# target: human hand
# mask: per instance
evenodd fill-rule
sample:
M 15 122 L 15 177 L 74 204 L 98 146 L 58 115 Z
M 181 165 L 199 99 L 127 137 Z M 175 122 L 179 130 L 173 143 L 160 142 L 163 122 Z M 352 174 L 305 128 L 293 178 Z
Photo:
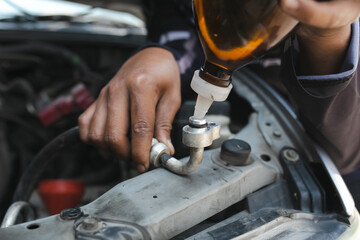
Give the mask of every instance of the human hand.
M 337 73 L 338 71 L 349 43 L 351 33 L 351 29 L 350 25 L 359 18 L 360 12 L 360 0 L 338 0 L 326 1 L 304 0 L 279 0 L 280 7 L 285 12 L 301 22 L 299 27 L 296 32 L 300 46 L 300 70 L 301 74 L 317 75 Z
M 359 18 L 360 12 L 360 0 L 333 0 L 329 1 L 301 0 L 279 0 L 280 5 L 283 10 L 288 14 L 297 19 L 302 23 L 309 26 L 320 29 L 327 30 L 331 29 L 335 29 L 349 25 Z
M 174 154 L 174 148 L 171 143 L 170 134 L 174 117 L 181 103 L 180 75 L 178 66 L 172 54 L 168 51 L 164 49 L 156 47 L 152 47 L 141 50 L 137 53 L 126 62 L 114 77 L 101 91 L 98 98 L 79 118 L 79 128 L 82 141 L 96 146 L 104 150 L 108 150 L 113 152 L 124 159 L 131 159 L 136 163 L 138 172 L 143 172 L 147 170 L 149 166 L 149 153 L 153 136 L 169 147 L 171 154 Z M 131 137 L 131 145 L 126 136 L 130 128 Z

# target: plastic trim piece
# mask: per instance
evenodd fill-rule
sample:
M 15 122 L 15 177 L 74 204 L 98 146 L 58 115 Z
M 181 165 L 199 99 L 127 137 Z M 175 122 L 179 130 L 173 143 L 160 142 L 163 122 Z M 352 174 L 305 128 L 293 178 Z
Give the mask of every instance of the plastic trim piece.
M 345 183 L 336 167 L 330 158 L 327 154 L 320 146 L 316 145 L 316 149 L 323 163 L 325 168 L 329 175 L 337 191 L 340 198 L 341 203 L 347 216 L 351 216 L 354 212 L 355 208 L 355 204 L 353 199 Z

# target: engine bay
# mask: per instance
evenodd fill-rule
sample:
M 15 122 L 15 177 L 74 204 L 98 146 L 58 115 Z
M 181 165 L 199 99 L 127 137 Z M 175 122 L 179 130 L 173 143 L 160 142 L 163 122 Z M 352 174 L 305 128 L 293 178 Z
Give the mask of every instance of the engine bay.
M 214 104 L 209 111 L 208 120 L 221 124 L 220 139 L 205 149 L 203 161 L 198 170 L 186 176 L 175 174 L 163 168 L 152 167 L 147 173 L 139 175 L 131 162 L 123 161 L 114 155 L 83 143 L 79 139 L 77 128 L 77 118 L 96 98 L 100 91 L 115 74 L 122 64 L 145 42 L 146 34 L 142 28 L 124 26 L 121 34 L 93 30 L 79 32 L 73 24 L 52 32 L 52 24 L 59 26 L 57 21 L 45 27 L 39 22 L 33 22 L 34 28 L 29 28 L 27 21 L 20 20 L 15 28 L 4 22 L 0 22 L 0 215 L 2 220 L 12 203 L 23 202 L 26 209 L 18 212 L 11 225 L 0 228 L 0 239 L 233 239 L 310 239 L 335 239 L 346 234 L 353 234 L 359 224 L 358 214 L 353 201 L 343 182 L 331 161 L 306 135 L 291 107 L 253 72 L 247 69 L 236 72 L 233 77 L 234 88 L 227 102 Z M 83 182 L 85 191 L 76 206 L 53 214 L 48 211 L 38 191 L 40 182 L 52 179 L 68 179 Z M 189 149 L 181 143 L 182 129 L 187 123 L 196 102 L 190 100 L 183 102 L 173 124 L 172 138 L 176 152 L 175 157 L 184 162 L 189 158 Z M 235 150 L 245 142 L 248 147 L 246 152 Z
M 1 212 L 3 216 L 6 207 L 10 202 L 17 183 L 25 168 L 45 144 L 62 132 L 77 125 L 77 118 L 94 100 L 103 86 L 107 83 L 129 56 L 135 51 L 138 46 L 132 45 L 78 42 L 62 42 L 59 38 L 58 42 L 50 41 L 21 40 L 16 41 L 2 40 L 1 45 L 1 76 L 0 80 L 1 102 L 0 118 L 1 122 L 1 155 L 2 163 L 1 172 L 3 186 L 1 188 Z M 43 177 L 60 178 L 80 178 L 90 184 L 95 181 L 99 183 L 111 181 L 111 178 L 123 180 L 127 178 L 126 173 L 119 170 L 119 161 L 106 152 L 101 152 L 90 146 L 80 145 L 73 149 L 69 149 L 51 166 L 47 170 Z

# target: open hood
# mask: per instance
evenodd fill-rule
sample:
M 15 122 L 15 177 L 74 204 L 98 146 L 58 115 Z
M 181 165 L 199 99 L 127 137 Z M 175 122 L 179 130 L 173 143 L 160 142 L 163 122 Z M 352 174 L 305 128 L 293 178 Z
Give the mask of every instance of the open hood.
M 70 22 L 85 23 L 94 23 L 106 25 L 111 25 L 131 27 L 144 28 L 145 25 L 142 19 L 128 12 L 123 12 L 96 7 L 86 4 L 72 2 L 59 0 L 29 0 L 25 1 L 17 0 L 0 0 L 0 20 L 5 21 L 28 21 L 51 20 L 63 20 L 67 18 Z

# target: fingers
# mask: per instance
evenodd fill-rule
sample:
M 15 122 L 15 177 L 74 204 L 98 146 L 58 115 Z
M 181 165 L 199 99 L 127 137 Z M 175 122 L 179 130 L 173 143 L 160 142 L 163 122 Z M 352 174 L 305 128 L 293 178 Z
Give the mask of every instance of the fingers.
M 130 159 L 130 145 L 127 136 L 130 118 L 131 120 L 131 157 L 137 166 L 138 172 L 145 172 L 149 167 L 149 153 L 154 132 L 155 118 L 155 108 L 159 106 L 158 134 L 161 141 L 168 145 L 174 153 L 173 146 L 169 144 L 171 125 L 176 112 L 180 104 L 180 97 L 176 98 L 175 95 L 180 95 L 180 93 L 174 94 L 170 91 L 163 96 L 158 104 L 159 95 L 163 94 L 158 85 L 153 83 L 151 75 L 147 72 L 139 72 L 141 73 L 130 74 L 131 84 L 127 85 L 125 80 L 119 81 L 111 81 L 101 92 L 96 102 L 79 118 L 80 134 L 83 141 L 104 149 L 109 150 L 126 159 Z M 180 91 L 180 87 L 176 89 Z
M 96 102 L 94 102 L 87 108 L 85 112 L 81 114 L 81 115 L 78 119 L 79 130 L 79 134 L 82 141 L 89 144 L 90 143 L 88 137 L 89 128 L 91 123 L 91 120 L 95 111 L 96 106 Z
M 107 94 L 108 88 L 106 87 L 102 89 L 96 102 L 96 107 L 93 115 L 91 121 L 88 132 L 88 142 L 93 145 L 99 147 L 104 150 L 108 150 L 108 148 L 105 142 L 104 143 L 105 132 L 107 113 Z
M 128 115 L 128 95 L 125 87 L 119 86 L 117 81 L 112 81 L 110 84 L 103 88 L 96 102 L 94 103 L 80 116 L 78 121 L 80 137 L 83 142 L 90 144 L 105 150 L 109 150 L 124 159 L 128 159 L 129 157 L 130 148 L 127 136 L 129 122 Z
M 105 138 L 104 140 L 110 150 L 117 155 L 120 156 L 126 160 L 130 159 L 130 145 L 127 136 L 129 125 L 129 99 L 127 89 L 116 81 L 109 84 L 107 104 L 107 114 L 105 134 Z
M 131 150 L 132 160 L 136 163 L 138 172 L 142 172 L 146 171 L 149 167 L 149 155 L 151 144 L 152 138 L 154 134 L 155 110 L 158 97 L 158 92 L 156 88 L 151 83 L 151 79 L 145 76 L 139 76 L 134 79 L 135 82 L 130 90 L 131 105 L 130 109 L 131 113 Z
M 83 142 L 97 146 L 103 149 L 107 149 L 106 145 L 104 144 L 103 140 L 105 129 L 105 121 L 107 112 L 106 109 L 106 98 L 105 93 L 106 95 L 107 88 L 105 87 L 101 92 L 96 102 L 95 102 L 80 116 L 78 120 L 80 137 Z
M 166 50 L 155 47 L 153 48 L 147 48 L 137 53 L 125 63 L 111 82 L 103 89 L 96 102 L 79 119 L 80 132 L 81 138 L 84 142 L 93 144 L 102 148 L 107 149 L 125 158 L 131 158 L 136 163 L 138 172 L 144 172 L 149 166 L 149 153 L 154 132 L 155 121 L 156 117 L 156 134 L 161 141 L 169 146 L 174 153 L 173 146 L 169 143 L 172 121 L 180 104 L 180 76 L 176 62 L 172 54 Z M 131 136 L 131 149 L 127 137 L 129 127 Z
M 327 29 L 343 27 L 343 26 L 348 25 L 355 21 L 359 17 L 360 11 L 360 0 L 338 0 L 326 1 L 304 0 L 280 0 L 279 2 L 282 9 L 288 14 L 297 19 L 301 22 L 308 25 L 318 28 Z
M 156 139 L 165 144 L 170 150 L 170 154 L 172 155 L 176 152 L 171 142 L 170 134 L 172 127 L 172 123 L 176 114 L 176 113 L 180 106 L 181 102 L 181 97 L 180 91 L 177 93 L 170 93 L 163 96 L 160 100 L 158 104 L 156 112 L 155 135 Z

